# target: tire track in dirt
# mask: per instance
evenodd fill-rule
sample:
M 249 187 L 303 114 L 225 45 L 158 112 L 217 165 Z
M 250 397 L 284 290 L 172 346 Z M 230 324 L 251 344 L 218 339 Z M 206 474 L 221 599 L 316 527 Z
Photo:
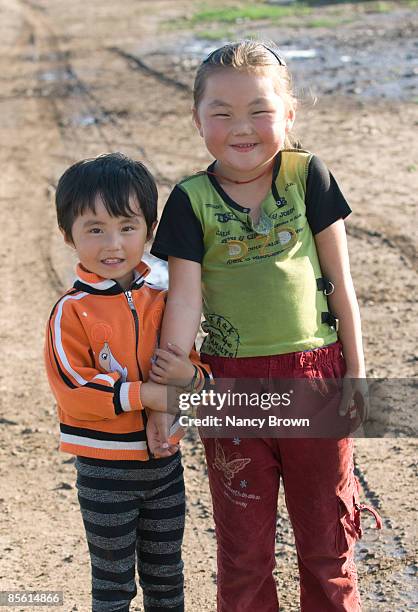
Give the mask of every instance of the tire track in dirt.
M 58 76 L 53 86 L 41 87 L 22 97 L 39 99 L 44 114 L 46 109 L 58 129 L 61 142 L 59 146 L 63 158 L 72 161 L 71 149 L 82 149 L 83 141 L 75 129 L 72 134 L 73 142 L 68 142 L 68 133 L 64 121 L 66 105 L 70 97 L 77 97 L 77 103 L 84 107 L 82 112 L 98 118 L 93 127 L 97 133 L 97 138 L 103 143 L 103 147 L 114 149 L 113 143 L 119 138 L 124 125 L 109 115 L 105 107 L 99 103 L 86 84 L 78 76 L 69 59 L 69 54 L 62 51 L 59 45 L 58 36 L 49 23 L 44 11 L 38 9 L 30 2 L 22 2 L 25 7 L 26 34 L 25 38 L 30 47 L 29 55 L 35 71 L 52 72 Z M 185 553 L 202 564 L 199 569 L 193 570 L 193 584 L 197 583 L 201 592 L 192 593 L 191 598 L 197 609 L 210 609 L 210 601 L 214 600 L 215 594 L 213 590 L 209 601 L 206 596 L 207 566 L 202 562 L 207 556 L 209 546 L 213 546 L 213 537 L 205 538 L 199 524 L 199 514 L 195 516 L 194 507 L 191 507 L 188 516 L 191 528 L 190 534 L 185 543 Z M 56 266 L 56 253 L 51 253 L 51 224 L 53 220 L 49 216 L 49 224 L 41 222 L 41 232 L 39 246 L 50 285 L 56 294 L 61 294 L 65 288 L 61 272 Z M 53 178 L 43 176 L 43 182 L 46 188 L 50 200 L 55 187 Z M 167 184 L 172 183 L 154 169 L 157 179 L 162 180 Z M 39 179 L 34 170 L 28 180 Z M 141 157 L 146 157 L 145 149 L 141 148 Z M 131 135 L 125 131 L 126 139 Z M 187 455 L 187 442 L 184 448 Z
M 114 143 L 120 139 L 120 133 L 129 139 L 131 134 L 124 128 L 124 124 L 112 115 L 91 92 L 88 86 L 77 74 L 69 60 L 69 53 L 61 50 L 57 34 L 50 23 L 43 7 L 27 0 L 19 0 L 25 12 L 24 22 L 26 30 L 24 36 L 29 43 L 32 60 L 36 73 L 41 71 L 35 66 L 46 63 L 42 70 L 44 74 L 53 74 L 58 77 L 52 87 L 40 86 L 31 91 L 30 97 L 39 98 L 49 105 L 49 111 L 56 126 L 58 127 L 62 142 L 62 146 L 69 163 L 73 161 L 73 157 L 68 149 L 68 135 L 64 120 L 65 112 L 64 108 L 69 97 L 76 97 L 84 115 L 94 118 L 93 127 L 97 133 L 97 137 L 107 150 L 115 150 Z M 57 294 L 61 294 L 66 288 L 54 263 L 55 258 L 51 251 L 51 227 L 44 226 L 40 246 L 44 263 L 50 283 Z M 81 150 L 84 141 L 76 128 L 71 133 L 73 140 L 72 147 Z M 47 179 L 48 199 L 51 199 L 56 187 L 52 179 Z M 136 143 L 135 146 L 148 165 L 152 165 L 144 148 Z M 154 174 L 158 182 L 169 183 L 168 179 L 154 169 Z M 23 92 L 16 92 L 16 96 L 20 97 Z
M 39 87 L 34 93 L 42 98 L 51 105 L 53 115 L 64 141 L 67 134 L 63 131 L 64 123 L 63 119 L 64 115 L 60 109 L 59 100 L 64 100 L 64 104 L 71 95 L 76 96 L 85 114 L 94 117 L 94 127 L 97 131 L 97 135 L 107 148 L 112 148 L 113 135 L 108 135 L 101 124 L 105 122 L 109 122 L 119 129 L 121 128 L 115 118 L 108 114 L 105 109 L 93 95 L 86 84 L 78 77 L 69 60 L 69 54 L 64 52 L 60 49 L 59 36 L 51 25 L 43 7 L 27 0 L 19 0 L 22 5 L 27 8 L 27 21 L 31 29 L 31 38 L 33 42 L 32 58 L 35 65 L 40 63 L 41 58 L 45 58 L 49 64 L 43 72 L 52 76 L 56 76 L 55 84 L 51 87 Z M 81 140 L 76 129 L 72 132 L 80 146 Z M 145 155 L 145 151 L 141 150 L 141 154 Z
M 154 77 L 159 83 L 171 86 L 178 90 L 191 94 L 193 89 L 188 85 L 177 80 L 169 76 L 165 73 L 155 69 L 150 66 L 137 56 L 127 52 L 118 47 L 109 47 L 109 51 L 127 60 L 128 60 L 128 65 L 131 69 L 140 70 L 143 74 Z
M 409 237 L 402 234 L 384 234 L 376 230 L 369 230 L 363 227 L 349 223 L 347 226 L 347 235 L 366 241 L 373 245 L 377 240 L 382 246 L 394 249 L 398 252 L 401 260 L 412 270 L 416 272 L 417 256 L 415 242 Z

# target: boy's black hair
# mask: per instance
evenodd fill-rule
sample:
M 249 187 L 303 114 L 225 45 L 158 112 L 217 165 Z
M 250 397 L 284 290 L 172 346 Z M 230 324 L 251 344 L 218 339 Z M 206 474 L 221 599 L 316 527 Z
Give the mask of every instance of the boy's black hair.
M 146 222 L 149 238 L 151 235 L 152 227 L 157 218 L 157 208 L 158 194 L 155 181 L 151 174 L 141 162 L 135 161 L 120 153 L 110 153 L 95 158 L 79 161 L 66 170 L 59 180 L 56 191 L 55 199 L 58 225 L 64 232 L 67 238 L 72 240 L 72 227 L 76 218 L 88 209 L 95 212 L 95 198 L 100 196 L 106 209 L 110 216 L 115 217 L 120 216 L 129 217 L 138 213 L 130 207 L 129 198 L 133 196 L 137 199 Z

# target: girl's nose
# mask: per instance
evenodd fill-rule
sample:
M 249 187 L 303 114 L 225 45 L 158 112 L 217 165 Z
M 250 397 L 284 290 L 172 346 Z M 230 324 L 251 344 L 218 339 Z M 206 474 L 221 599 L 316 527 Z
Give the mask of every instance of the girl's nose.
M 234 124 L 232 129 L 233 133 L 235 136 L 244 135 L 248 135 L 252 133 L 253 131 L 253 127 L 250 121 L 245 119 L 241 120 L 237 120 Z

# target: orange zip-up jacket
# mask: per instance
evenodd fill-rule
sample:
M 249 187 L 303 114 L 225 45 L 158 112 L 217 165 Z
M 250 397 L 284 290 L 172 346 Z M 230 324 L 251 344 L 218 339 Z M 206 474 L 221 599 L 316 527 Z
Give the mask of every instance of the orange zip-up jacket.
M 76 455 L 112 460 L 148 460 L 148 455 L 140 392 L 141 381 L 147 380 L 153 354 L 159 340 L 159 335 L 165 304 L 166 292 L 145 283 L 145 278 L 151 269 L 142 261 L 135 271 L 135 279 L 129 291 L 124 291 L 116 281 L 102 278 L 77 265 L 77 279 L 73 287 L 55 304 L 49 319 L 46 332 L 45 359 L 48 379 L 57 402 L 60 425 L 60 450 Z M 190 357 L 204 376 L 208 377 L 208 366 L 202 365 L 195 350 Z M 178 440 L 173 430 L 170 441 Z

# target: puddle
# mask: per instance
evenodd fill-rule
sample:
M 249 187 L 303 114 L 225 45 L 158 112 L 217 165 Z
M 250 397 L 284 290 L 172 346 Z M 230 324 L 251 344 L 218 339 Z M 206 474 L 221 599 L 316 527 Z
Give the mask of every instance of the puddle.
M 293 49 L 283 46 L 282 45 L 281 50 L 286 60 L 295 59 L 295 60 L 300 59 L 304 60 L 305 59 L 311 59 L 317 57 L 317 51 L 314 49 Z
M 87 127 L 93 125 L 102 123 L 102 121 L 96 117 L 92 115 L 76 115 L 78 116 L 73 116 L 69 118 L 62 118 L 59 124 L 63 127 Z
M 385 519 L 383 530 L 374 529 L 372 517 L 363 519 L 364 535 L 355 547 L 355 559 L 359 575 L 359 585 L 362 601 L 362 611 L 367 612 L 386 612 L 390 610 L 403 611 L 416 610 L 417 593 L 416 586 L 416 579 L 417 569 L 403 545 L 400 536 L 387 526 Z M 280 567 L 291 568 L 292 576 L 297 577 L 297 562 L 293 534 L 286 508 L 280 499 L 276 536 L 276 558 L 278 566 L 277 571 L 280 579 Z
M 360 576 L 360 588 L 362 592 L 363 605 L 365 610 L 387 612 L 387 602 L 391 601 L 391 609 L 406 611 L 411 610 L 416 610 L 416 604 L 418 597 L 416 586 L 416 567 L 408 557 L 407 552 L 402 545 L 386 526 L 381 532 L 366 525 L 363 538 L 357 543 L 355 559 L 360 573 L 364 576 L 363 581 Z M 367 580 L 371 575 L 373 579 Z
M 274 30 L 272 26 L 257 32 L 257 36 L 272 40 L 278 44 L 287 60 L 294 79 L 297 91 L 310 91 L 313 95 L 326 94 L 355 95 L 361 98 L 376 98 L 407 101 L 418 99 L 418 44 L 415 33 L 415 18 L 412 12 L 393 11 L 390 15 L 378 14 L 366 16 L 364 20 L 349 27 L 342 26 L 319 33 L 301 29 L 294 41 L 287 31 L 285 40 L 280 30 Z M 181 65 L 185 70 L 193 69 L 214 50 L 229 41 L 224 40 L 212 41 L 191 38 L 184 42 L 174 62 Z M 176 56 L 176 52 L 172 48 L 169 52 Z M 241 35 L 237 31 L 237 39 Z
M 73 78 L 71 74 L 66 70 L 56 70 L 54 71 L 47 71 L 43 72 L 38 75 L 38 79 L 45 82 L 58 82 L 66 80 Z
M 89 126 L 94 124 L 99 123 L 99 122 L 97 118 L 91 115 L 83 115 L 81 116 L 73 117 L 71 121 L 71 125 L 82 126 L 82 127 Z

